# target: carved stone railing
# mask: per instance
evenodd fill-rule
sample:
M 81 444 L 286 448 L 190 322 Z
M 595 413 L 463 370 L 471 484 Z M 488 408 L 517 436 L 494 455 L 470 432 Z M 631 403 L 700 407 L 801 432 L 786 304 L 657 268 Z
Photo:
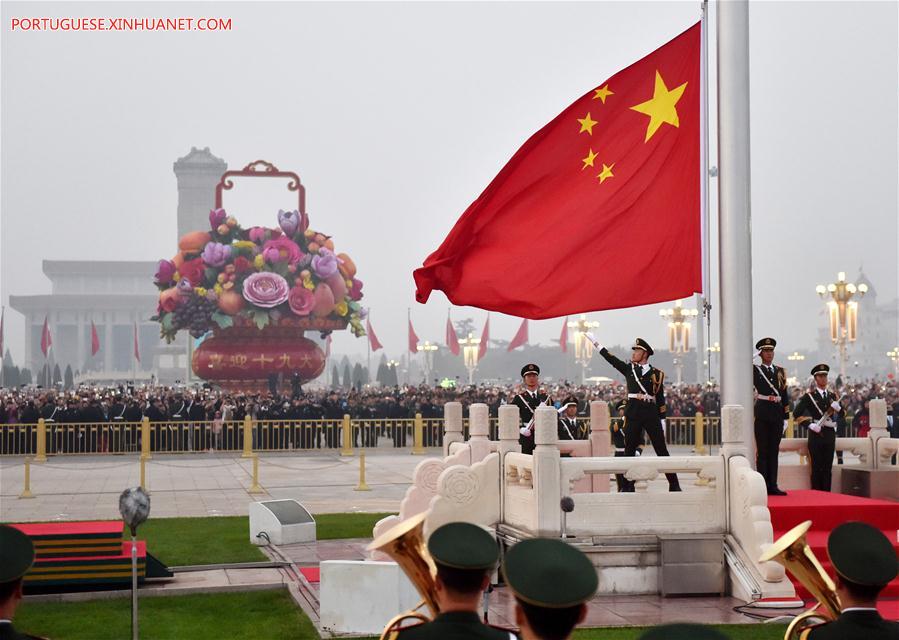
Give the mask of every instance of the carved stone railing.
M 877 449 L 875 458 L 877 469 L 883 469 L 896 468 L 898 464 L 892 461 L 895 457 L 899 463 L 899 438 L 879 438 L 876 443 Z
M 438 481 L 438 492 L 431 501 L 429 514 L 426 523 L 426 535 L 438 527 L 449 522 L 462 521 L 493 527 L 501 518 L 499 483 L 499 453 L 491 453 L 482 460 L 470 466 L 451 466 L 442 472 Z

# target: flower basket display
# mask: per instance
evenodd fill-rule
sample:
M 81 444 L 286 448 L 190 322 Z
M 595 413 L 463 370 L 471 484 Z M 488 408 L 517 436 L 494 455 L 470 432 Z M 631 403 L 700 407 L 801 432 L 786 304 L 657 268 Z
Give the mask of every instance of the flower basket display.
M 192 368 L 196 376 L 234 388 L 253 388 L 265 384 L 272 374 L 282 374 L 285 381 L 298 375 L 303 382 L 314 379 L 324 371 L 325 356 L 317 344 L 303 335 L 308 331 L 318 333 L 322 337 L 336 330 L 350 329 L 357 337 L 366 335 L 362 324 L 366 312 L 361 308 L 362 282 L 356 278 L 356 266 L 347 254 L 337 252 L 332 237 L 312 229 L 305 208 L 305 192 L 296 173 L 280 171 L 269 163 L 258 161 L 239 171 L 226 171 L 216 189 L 216 207 L 209 213 L 210 229 L 190 232 L 180 238 L 178 251 L 171 260 L 160 260 L 154 281 L 160 291 L 157 315 L 162 337 L 171 342 L 182 329 L 195 338 L 209 335 L 193 353 Z M 233 188 L 232 176 L 288 177 L 288 190 L 298 191 L 298 209 L 277 212 L 276 226 L 244 228 L 222 208 L 222 191 Z

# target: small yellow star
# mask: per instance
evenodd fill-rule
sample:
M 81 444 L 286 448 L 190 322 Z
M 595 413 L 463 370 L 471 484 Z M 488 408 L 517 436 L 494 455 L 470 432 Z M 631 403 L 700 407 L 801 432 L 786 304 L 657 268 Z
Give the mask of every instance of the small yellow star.
M 668 89 L 659 72 L 656 70 L 654 92 L 652 99 L 629 108 L 651 117 L 646 131 L 645 142 L 647 142 L 664 123 L 679 127 L 679 120 L 676 105 L 688 84 L 686 82 L 672 90 Z
M 593 152 L 591 148 L 587 157 L 581 160 L 584 164 L 582 170 L 588 167 L 594 167 L 594 161 L 597 156 L 597 154 Z
M 595 90 L 595 94 L 593 99 L 600 99 L 603 105 L 605 104 L 606 98 L 610 95 L 614 95 L 614 92 L 608 89 L 608 83 L 602 87 Z
M 598 122 L 591 119 L 591 114 L 588 112 L 584 119 L 577 119 L 581 126 L 579 133 L 586 132 L 592 136 L 592 128 Z
M 596 176 L 599 178 L 601 184 L 608 178 L 614 177 L 614 174 L 612 173 L 612 169 L 615 163 L 611 165 L 602 164 L 602 172 Z

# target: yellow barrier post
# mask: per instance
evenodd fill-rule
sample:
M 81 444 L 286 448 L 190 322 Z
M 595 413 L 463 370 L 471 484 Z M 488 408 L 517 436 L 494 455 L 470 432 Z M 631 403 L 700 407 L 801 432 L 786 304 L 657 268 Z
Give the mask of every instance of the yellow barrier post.
M 251 416 L 247 415 L 244 419 L 243 426 L 243 449 L 242 458 L 249 458 L 253 457 L 252 445 L 253 427 Z
M 794 438 L 794 418 L 791 412 L 788 416 L 787 427 L 785 437 L 790 438 Z
M 358 486 L 353 491 L 371 491 L 370 487 L 367 484 L 365 478 L 365 455 L 364 451 L 360 453 L 359 462 L 360 460 L 359 470 L 359 482 Z
M 352 427 L 350 417 L 347 413 L 343 417 L 343 423 L 342 427 L 343 431 L 342 436 L 342 446 L 339 455 L 344 456 L 354 456 L 352 436 Z
M 35 497 L 31 491 L 30 484 L 30 467 L 31 459 L 26 456 L 24 463 L 24 485 L 22 493 L 19 495 L 19 499 L 30 499 Z
M 414 455 L 422 455 L 426 453 L 423 445 L 423 419 L 421 414 L 417 413 L 414 420 L 413 441 L 413 447 L 411 453 Z
M 146 459 L 151 458 L 150 429 L 150 422 L 148 417 L 143 417 L 141 424 L 141 456 Z
M 146 479 L 146 464 L 147 458 L 141 455 L 140 460 L 140 487 L 149 494 L 150 493 L 147 486 Z
M 704 417 L 702 412 L 697 412 L 694 419 L 695 437 L 695 453 L 698 455 L 706 455 L 706 448 L 704 445 Z
M 264 493 L 263 488 L 259 485 L 258 480 L 258 454 L 253 453 L 252 458 L 253 463 L 252 470 L 252 482 L 250 488 L 248 489 L 248 493 L 253 494 L 257 494 Z
M 46 444 L 47 436 L 46 425 L 44 419 L 40 418 L 37 425 L 36 442 L 36 454 L 34 458 L 34 462 L 47 462 L 46 451 Z

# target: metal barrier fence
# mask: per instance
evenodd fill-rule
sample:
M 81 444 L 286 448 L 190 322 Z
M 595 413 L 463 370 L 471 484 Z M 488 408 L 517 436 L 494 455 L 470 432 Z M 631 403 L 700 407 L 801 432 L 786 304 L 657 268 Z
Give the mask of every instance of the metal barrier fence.
M 353 419 L 279 420 L 209 421 L 149 422 L 70 423 L 0 424 L 0 456 L 37 456 L 56 455 L 182 453 L 209 451 L 242 451 L 246 457 L 253 451 L 317 450 L 340 449 L 345 455 L 355 449 L 388 448 L 412 448 L 414 453 L 420 453 L 426 448 L 443 446 L 443 418 L 425 418 L 417 414 L 414 418 L 394 419 Z M 673 446 L 690 446 L 698 453 L 704 453 L 707 446 L 719 446 L 721 441 L 720 418 L 698 415 L 694 417 L 672 417 L 667 419 L 666 442 Z M 791 418 L 786 437 L 808 437 L 807 425 L 794 426 Z M 498 440 L 498 418 L 490 418 L 489 439 Z M 589 418 L 578 418 L 579 434 L 589 435 Z M 844 437 L 857 437 L 857 429 L 847 428 Z M 463 422 L 464 437 L 468 438 L 468 419 Z M 612 418 L 612 425 L 621 425 L 622 418 Z

